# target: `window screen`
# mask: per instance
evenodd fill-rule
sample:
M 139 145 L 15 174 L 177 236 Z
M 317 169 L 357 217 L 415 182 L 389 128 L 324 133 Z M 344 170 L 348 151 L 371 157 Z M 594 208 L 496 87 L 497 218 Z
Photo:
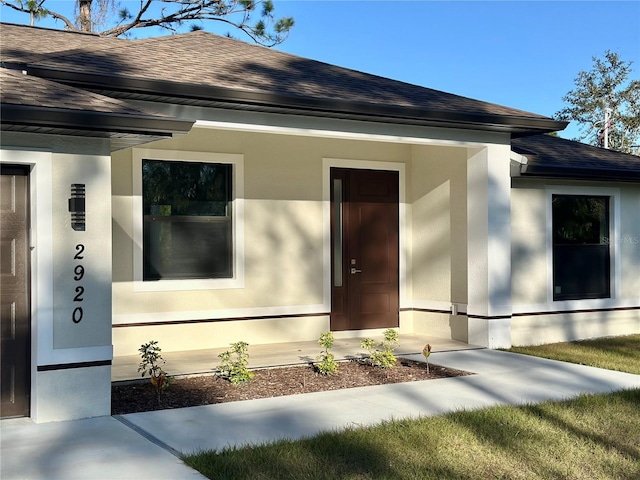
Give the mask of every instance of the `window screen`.
M 606 298 L 610 297 L 610 254 L 609 197 L 601 196 L 566 195 L 553 195 L 552 200 L 553 230 L 553 300 Z
M 143 253 L 144 259 L 143 280 L 229 278 L 233 277 L 232 200 L 232 165 L 226 164 L 149 160 L 142 161 L 143 200 Z

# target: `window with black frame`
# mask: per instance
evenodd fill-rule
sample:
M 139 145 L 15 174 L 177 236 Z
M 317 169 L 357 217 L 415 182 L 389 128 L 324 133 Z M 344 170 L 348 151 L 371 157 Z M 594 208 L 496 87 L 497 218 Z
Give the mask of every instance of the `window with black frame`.
M 553 300 L 565 300 L 610 298 L 610 198 L 606 196 L 576 195 L 552 195 L 553 234 Z
M 192 279 L 233 278 L 232 199 L 232 165 L 226 164 L 154 160 L 142 160 L 143 219 L 143 280 L 148 281 L 167 279 Z

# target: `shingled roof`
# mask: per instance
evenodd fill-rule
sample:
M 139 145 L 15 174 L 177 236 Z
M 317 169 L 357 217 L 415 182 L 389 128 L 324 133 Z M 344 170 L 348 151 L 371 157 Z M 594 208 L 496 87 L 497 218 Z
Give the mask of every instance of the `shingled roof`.
M 526 157 L 528 162 L 523 175 L 528 176 L 597 180 L 640 181 L 640 157 L 615 151 L 584 144 L 579 142 L 546 135 L 537 135 L 512 139 L 512 150 Z
M 506 131 L 516 134 L 532 134 L 562 129 L 566 124 L 544 116 L 377 76 L 312 60 L 201 31 L 139 40 L 124 40 L 17 25 L 2 24 L 2 56 L 4 61 L 37 76 L 88 88 L 124 98 L 157 99 L 161 97 L 174 103 L 217 102 L 216 106 L 280 109 L 320 113 L 324 116 L 384 121 L 464 128 L 477 128 Z
M 124 115 L 144 115 L 143 111 L 132 107 L 122 100 L 115 99 L 83 90 L 29 75 L 16 70 L 0 69 L 1 95 L 3 108 L 13 105 L 33 106 L 62 109 L 119 114 Z
M 114 149 L 122 148 L 138 143 L 142 137 L 145 142 L 179 133 L 186 133 L 192 128 L 192 122 L 180 121 L 173 118 L 129 106 L 126 102 L 29 75 L 24 72 L 2 68 L 0 72 L 0 101 L 2 105 L 2 131 L 12 131 L 66 134 L 80 136 L 91 136 L 106 137 L 119 140 L 113 142 Z

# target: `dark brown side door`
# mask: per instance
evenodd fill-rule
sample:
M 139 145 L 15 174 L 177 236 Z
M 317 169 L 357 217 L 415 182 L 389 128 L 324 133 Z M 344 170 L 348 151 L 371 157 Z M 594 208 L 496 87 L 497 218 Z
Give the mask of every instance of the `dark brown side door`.
M 333 168 L 331 172 L 332 196 L 332 295 L 331 331 L 398 327 L 399 317 L 399 172 L 371 170 Z
M 30 353 L 29 248 L 28 241 L 29 221 L 28 168 L 18 166 L 14 167 L 2 165 L 0 192 L 1 199 L 0 292 L 1 301 L 0 314 L 1 356 L 0 417 L 28 416 L 30 403 Z

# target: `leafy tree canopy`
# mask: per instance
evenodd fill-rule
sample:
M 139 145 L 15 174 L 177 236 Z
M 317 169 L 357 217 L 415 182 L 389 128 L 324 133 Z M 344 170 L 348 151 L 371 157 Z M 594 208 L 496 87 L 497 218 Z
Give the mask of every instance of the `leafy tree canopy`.
M 270 46 L 282 43 L 287 37 L 295 22 L 292 17 L 274 18 L 274 3 L 270 0 L 139 0 L 134 11 L 122 6 L 119 0 L 75 0 L 75 17 L 73 21 L 62 13 L 47 9 L 47 0 L 0 0 L 0 5 L 29 15 L 32 26 L 38 19 L 49 16 L 62 23 L 66 30 L 98 33 L 98 35 L 116 37 L 130 34 L 136 29 L 148 27 L 160 27 L 174 33 L 184 25 L 189 25 L 192 31 L 202 29 L 205 22 L 221 22 L 236 30 L 241 30 L 258 44 Z
M 576 88 L 568 92 L 563 98 L 566 106 L 554 115 L 559 120 L 578 122 L 580 129 L 580 140 L 595 145 L 603 146 L 605 123 L 605 110 L 610 108 L 610 118 L 608 130 L 608 142 L 609 148 L 627 153 L 640 154 L 640 81 L 632 78 L 632 62 L 622 60 L 618 54 L 607 50 L 603 58 L 593 57 L 593 68 L 588 71 L 580 71 L 575 79 Z

